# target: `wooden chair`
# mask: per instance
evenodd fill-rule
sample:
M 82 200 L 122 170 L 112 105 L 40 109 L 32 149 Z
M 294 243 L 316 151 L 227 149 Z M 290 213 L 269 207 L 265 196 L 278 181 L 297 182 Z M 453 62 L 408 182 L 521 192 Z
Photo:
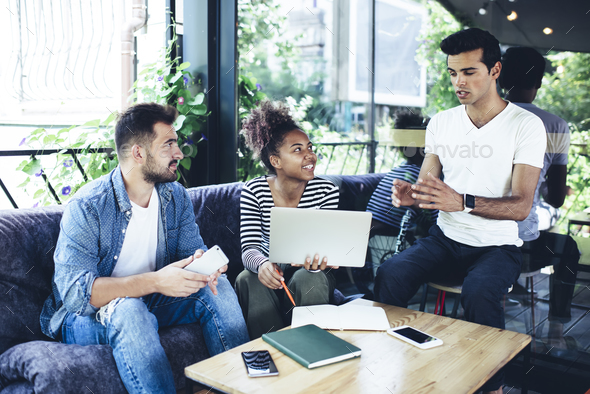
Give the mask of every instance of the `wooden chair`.
M 457 317 L 457 312 L 459 309 L 459 305 L 461 302 L 461 291 L 463 288 L 463 279 L 459 280 L 450 280 L 425 283 L 422 289 L 422 300 L 420 303 L 420 311 L 424 312 L 426 305 L 426 299 L 428 296 L 428 286 L 438 290 L 438 294 L 434 308 L 434 314 L 444 316 L 446 315 L 446 310 L 445 303 L 446 293 L 451 293 L 455 295 L 455 301 L 453 304 L 453 310 L 450 315 L 453 319 Z M 531 300 L 533 300 L 534 293 L 532 293 L 532 287 L 531 289 Z M 509 287 L 508 292 L 509 294 L 512 290 L 512 286 Z M 533 314 L 533 333 L 534 331 L 534 323 L 535 319 Z M 541 271 L 537 271 L 538 274 Z

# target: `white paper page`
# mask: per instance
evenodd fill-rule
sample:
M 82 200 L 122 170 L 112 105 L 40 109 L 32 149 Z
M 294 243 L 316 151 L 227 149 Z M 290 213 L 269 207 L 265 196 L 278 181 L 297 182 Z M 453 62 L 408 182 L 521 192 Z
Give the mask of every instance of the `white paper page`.
M 338 307 L 342 329 L 347 330 L 364 330 L 385 331 L 390 328 L 389 322 L 385 312 L 381 307 L 372 307 L 346 304 Z
M 309 324 L 313 324 L 323 329 L 335 329 L 339 330 L 341 328 L 338 313 L 339 315 L 338 306 L 328 305 L 302 306 L 293 308 L 292 320 L 291 327 L 293 328 L 303 326 Z

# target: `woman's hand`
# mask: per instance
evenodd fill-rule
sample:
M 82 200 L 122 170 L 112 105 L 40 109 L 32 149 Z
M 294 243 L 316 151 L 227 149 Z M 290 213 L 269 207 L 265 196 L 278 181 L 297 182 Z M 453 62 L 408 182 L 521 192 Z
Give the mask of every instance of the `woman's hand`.
M 319 254 L 315 254 L 313 261 L 308 256 L 303 264 L 292 264 L 292 266 L 297 267 L 304 267 L 306 270 L 311 271 L 325 270 L 328 266 L 328 259 L 325 255 L 320 264 L 320 258 Z M 340 266 L 331 266 L 330 269 L 338 269 Z
M 283 274 L 282 270 L 278 266 L 278 265 L 271 262 L 267 261 L 260 266 L 258 273 L 258 278 L 263 285 L 269 288 L 274 290 L 282 288 Z

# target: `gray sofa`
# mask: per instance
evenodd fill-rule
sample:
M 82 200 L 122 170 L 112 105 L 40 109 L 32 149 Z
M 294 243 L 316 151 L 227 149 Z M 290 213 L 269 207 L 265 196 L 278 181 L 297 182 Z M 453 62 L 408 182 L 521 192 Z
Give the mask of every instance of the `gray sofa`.
M 53 254 L 58 235 L 63 206 L 53 206 L 43 208 L 0 211 L 0 394 L 25 393 L 126 393 L 119 377 L 110 347 L 106 345 L 87 346 L 67 345 L 56 342 L 41 333 L 39 317 L 44 302 L 51 290 L 51 283 L 54 269 Z M 232 284 L 242 269 L 240 254 L 239 225 L 239 204 L 242 182 L 189 189 L 197 223 L 207 246 L 219 245 L 230 259 L 228 277 Z M 199 324 L 189 324 L 160 330 L 161 341 L 171 364 L 177 389 L 184 387 L 184 367 L 209 357 Z M 384 174 L 369 174 L 357 176 L 337 176 L 327 177 L 341 187 L 340 209 L 353 210 L 364 210 L 371 194 Z

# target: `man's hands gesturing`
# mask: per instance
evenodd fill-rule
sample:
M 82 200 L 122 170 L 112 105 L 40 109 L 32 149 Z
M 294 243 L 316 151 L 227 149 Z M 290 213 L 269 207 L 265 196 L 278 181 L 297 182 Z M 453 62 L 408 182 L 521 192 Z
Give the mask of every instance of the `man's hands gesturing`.
M 426 176 L 430 179 L 418 179 L 418 184 L 410 186 L 412 191 L 410 193 L 412 198 L 421 200 L 418 206 L 424 209 L 438 210 L 446 212 L 455 212 L 464 210 L 463 196 L 455 191 L 441 180 L 430 173 Z

